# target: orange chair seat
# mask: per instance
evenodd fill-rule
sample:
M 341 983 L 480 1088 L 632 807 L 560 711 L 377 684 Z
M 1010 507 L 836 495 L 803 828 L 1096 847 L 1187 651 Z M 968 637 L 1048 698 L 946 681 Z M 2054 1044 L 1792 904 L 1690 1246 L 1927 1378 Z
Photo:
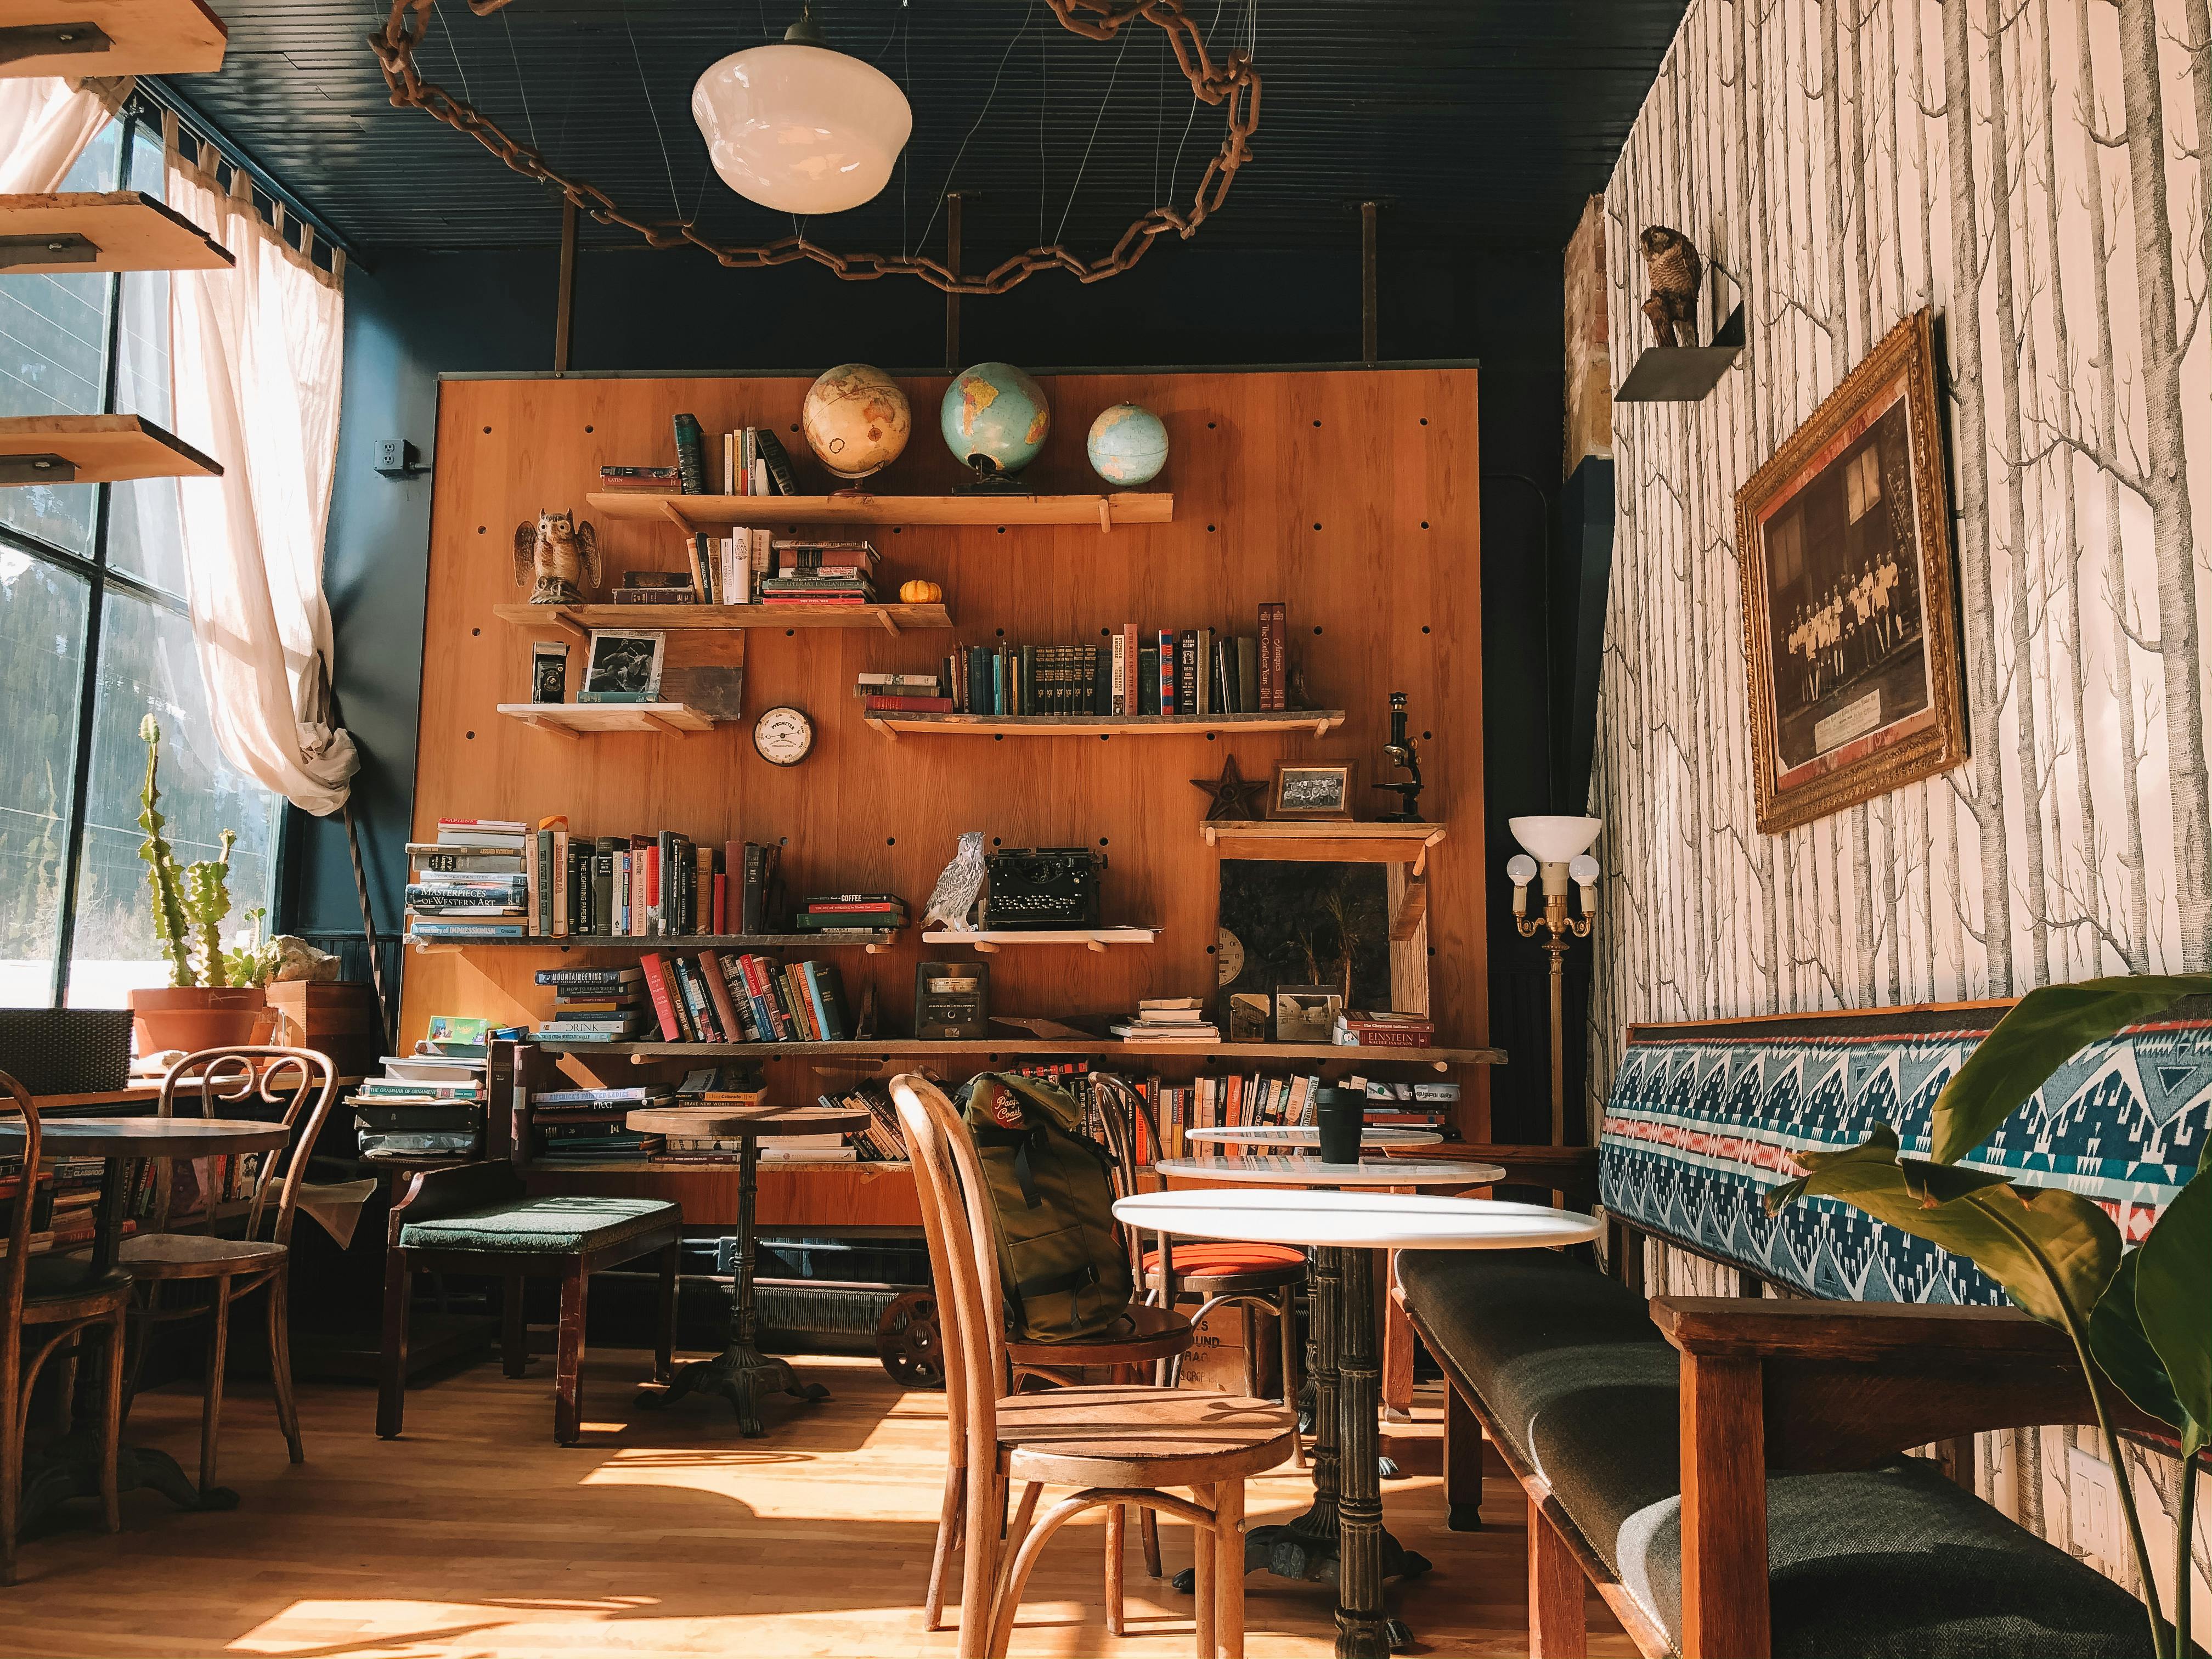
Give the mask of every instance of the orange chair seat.
M 1172 1265 L 1178 1278 L 1206 1277 L 1273 1270 L 1293 1266 L 1303 1267 L 1306 1257 L 1301 1249 L 1282 1245 L 1232 1241 L 1178 1243 L 1172 1250 Z M 1156 1249 L 1143 1255 L 1143 1272 L 1148 1275 L 1158 1271 L 1160 1254 Z

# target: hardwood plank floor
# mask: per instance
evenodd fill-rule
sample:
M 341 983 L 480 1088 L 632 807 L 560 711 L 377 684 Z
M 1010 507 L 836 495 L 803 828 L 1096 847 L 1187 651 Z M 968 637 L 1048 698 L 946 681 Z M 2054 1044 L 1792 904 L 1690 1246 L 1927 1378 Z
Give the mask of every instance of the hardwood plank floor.
M 587 1362 L 585 1444 L 565 1449 L 552 1443 L 549 1359 L 514 1382 L 488 1363 L 410 1391 L 404 1437 L 377 1441 L 373 1391 L 356 1385 L 305 1384 L 300 1392 L 307 1462 L 289 1465 L 265 1384 L 237 1383 L 225 1403 L 221 1479 L 242 1497 L 235 1512 L 186 1515 L 149 1492 L 126 1496 L 120 1537 L 99 1533 L 94 1504 L 73 1505 L 22 1547 L 20 1584 L 0 1591 L 0 1655 L 136 1659 L 238 1653 L 305 1659 L 517 1659 L 695 1655 L 898 1656 L 953 1655 L 957 1633 L 919 1629 L 945 1449 L 941 1395 L 902 1392 L 873 1361 L 839 1356 L 802 1362 L 834 1398 L 810 1407 L 779 1399 L 767 1408 L 769 1435 L 746 1442 L 720 1402 L 686 1401 L 663 1415 L 636 1404 L 647 1356 L 611 1350 Z M 1439 1480 L 1424 1477 L 1385 1483 L 1387 1522 L 1436 1569 L 1391 1596 L 1428 1653 L 1523 1655 L 1527 1577 L 1520 1496 L 1510 1481 L 1492 1480 L 1485 1506 L 1500 1524 L 1477 1534 L 1445 1531 Z M 1127 1565 L 1130 1637 L 1109 1637 L 1101 1610 L 1101 1527 L 1093 1515 L 1056 1540 L 1031 1583 L 1012 1654 L 1149 1659 L 1191 1653 L 1189 1602 L 1144 1575 L 1132 1527 Z M 1321 1659 L 1333 1651 L 1332 1590 L 1254 1575 L 1247 1592 L 1252 1659 Z M 135 1403 L 126 1438 L 196 1461 L 198 1396 L 187 1384 L 149 1392 Z M 1253 1483 L 1247 1503 L 1253 1524 L 1286 1519 L 1310 1502 L 1310 1481 L 1288 1470 Z M 1600 1601 L 1589 1597 L 1593 1655 L 1633 1653 Z M 1187 1529 L 1162 1527 L 1169 1571 L 1189 1562 Z

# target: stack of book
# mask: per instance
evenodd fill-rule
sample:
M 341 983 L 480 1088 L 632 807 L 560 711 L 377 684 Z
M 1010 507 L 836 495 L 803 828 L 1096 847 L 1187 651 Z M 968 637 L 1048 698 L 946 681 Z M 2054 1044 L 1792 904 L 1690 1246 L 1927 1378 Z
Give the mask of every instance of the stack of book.
M 1218 635 L 1212 629 L 1146 629 L 1126 623 L 1103 644 L 1033 646 L 1005 642 L 960 647 L 940 661 L 940 695 L 950 699 L 948 711 L 993 715 L 1072 716 L 1249 714 L 1289 708 L 1286 607 L 1278 601 L 1260 605 L 1255 635 Z
M 945 693 L 944 680 L 933 674 L 866 672 L 857 675 L 854 695 L 863 701 L 864 714 L 953 712 L 956 704 Z
M 883 1084 L 868 1084 L 850 1091 L 841 1097 L 825 1093 L 817 1097 L 823 1107 L 865 1109 L 872 1115 L 868 1127 L 846 1137 L 857 1161 L 903 1163 L 908 1158 L 895 1105 Z
M 823 896 L 805 900 L 792 916 L 793 930 L 822 935 L 853 930 L 898 929 L 907 925 L 907 910 L 902 898 L 886 893 L 850 893 Z
M 683 492 L 683 482 L 677 466 L 637 466 L 603 465 L 599 471 L 599 489 L 603 492 L 674 495 Z
M 1219 1029 L 1205 1016 L 1200 999 L 1194 998 L 1143 1000 L 1132 1020 L 1114 1024 L 1110 1028 L 1114 1035 L 1129 1042 L 1177 1043 L 1215 1043 L 1220 1041 Z
M 47 1200 L 51 1185 L 51 1174 L 42 1170 L 26 1180 L 21 1152 L 12 1154 L 0 1154 L 0 1260 L 4 1258 L 9 1248 L 17 1204 L 29 1203 L 32 1206 L 31 1228 L 27 1243 L 27 1254 L 43 1254 L 53 1247 Z
M 404 1060 L 387 1060 L 385 1076 L 366 1079 L 356 1086 L 350 1099 L 362 1157 L 371 1158 L 468 1157 L 482 1152 L 486 1107 L 483 1074 L 468 1063 L 416 1067 Z
M 829 963 L 812 960 L 781 965 L 765 957 L 704 951 L 691 957 L 654 952 L 642 957 L 640 966 L 658 1029 L 652 1040 L 669 1042 L 842 1042 L 850 1038 L 852 1028 L 837 969 Z
M 663 1085 L 532 1092 L 526 1108 L 532 1152 L 541 1161 L 556 1163 L 642 1161 L 664 1151 L 664 1138 L 629 1129 L 625 1121 L 629 1111 L 667 1105 L 673 1097 Z
M 1449 1082 L 1407 1083 L 1357 1078 L 1347 1079 L 1346 1087 L 1363 1089 L 1365 1097 L 1364 1121 L 1372 1126 L 1449 1130 L 1455 1107 L 1462 1096 L 1459 1084 Z
M 776 541 L 772 545 L 773 573 L 758 582 L 760 602 L 769 605 L 799 607 L 831 607 L 872 605 L 878 600 L 874 583 L 878 559 L 875 550 L 866 541 L 821 542 Z
M 1331 1034 L 1334 1045 L 1422 1048 L 1434 1047 L 1436 1030 L 1432 1018 L 1427 1014 L 1381 1011 L 1346 1010 L 1339 1014 Z
M 104 1160 L 98 1158 L 46 1158 L 44 1161 L 51 1176 L 44 1230 L 51 1235 L 49 1249 L 67 1251 L 91 1244 L 96 1234 L 96 1215 L 105 1167 Z M 235 1159 L 211 1159 L 205 1162 L 217 1169 Z
M 408 844 L 411 869 L 405 896 L 411 934 L 424 940 L 465 943 L 526 937 L 529 933 L 532 892 L 525 850 L 534 838 L 530 826 L 520 821 L 471 818 L 441 818 L 434 842 Z
M 635 965 L 580 967 L 538 970 L 535 981 L 555 990 L 553 1014 L 538 1025 L 538 1036 L 591 1042 L 632 1040 L 642 1029 L 647 1003 L 642 969 Z

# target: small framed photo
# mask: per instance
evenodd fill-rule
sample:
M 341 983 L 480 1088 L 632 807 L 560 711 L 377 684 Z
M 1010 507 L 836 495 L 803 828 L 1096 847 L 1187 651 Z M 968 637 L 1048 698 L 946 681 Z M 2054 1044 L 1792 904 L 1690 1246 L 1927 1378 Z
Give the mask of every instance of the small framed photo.
M 1269 799 L 1268 817 L 1274 819 L 1350 821 L 1353 817 L 1352 803 L 1356 793 L 1357 760 L 1316 762 L 1277 762 L 1274 766 Z
M 1273 994 L 1274 1040 L 1279 1042 L 1326 1044 L 1331 1042 L 1334 1024 L 1345 1003 L 1341 992 L 1318 986 L 1279 986 Z
M 532 653 L 532 702 L 542 704 L 566 702 L 569 647 L 565 641 L 534 641 Z
M 1272 1020 L 1271 998 L 1265 993 L 1240 992 L 1229 994 L 1227 1012 L 1228 1040 L 1233 1042 L 1263 1042 L 1269 1040 Z
M 578 700 L 582 702 L 650 702 L 659 697 L 665 636 L 659 631 L 594 630 L 592 634 L 583 687 Z

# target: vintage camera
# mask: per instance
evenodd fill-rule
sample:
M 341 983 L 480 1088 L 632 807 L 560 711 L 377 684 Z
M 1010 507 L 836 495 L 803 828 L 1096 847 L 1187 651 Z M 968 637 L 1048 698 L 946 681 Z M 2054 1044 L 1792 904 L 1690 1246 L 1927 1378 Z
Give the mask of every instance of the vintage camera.
M 1086 847 L 996 850 L 987 857 L 988 894 L 984 904 L 982 926 L 988 930 L 1096 927 L 1099 923 L 1101 874 L 1107 862 L 1103 854 Z

